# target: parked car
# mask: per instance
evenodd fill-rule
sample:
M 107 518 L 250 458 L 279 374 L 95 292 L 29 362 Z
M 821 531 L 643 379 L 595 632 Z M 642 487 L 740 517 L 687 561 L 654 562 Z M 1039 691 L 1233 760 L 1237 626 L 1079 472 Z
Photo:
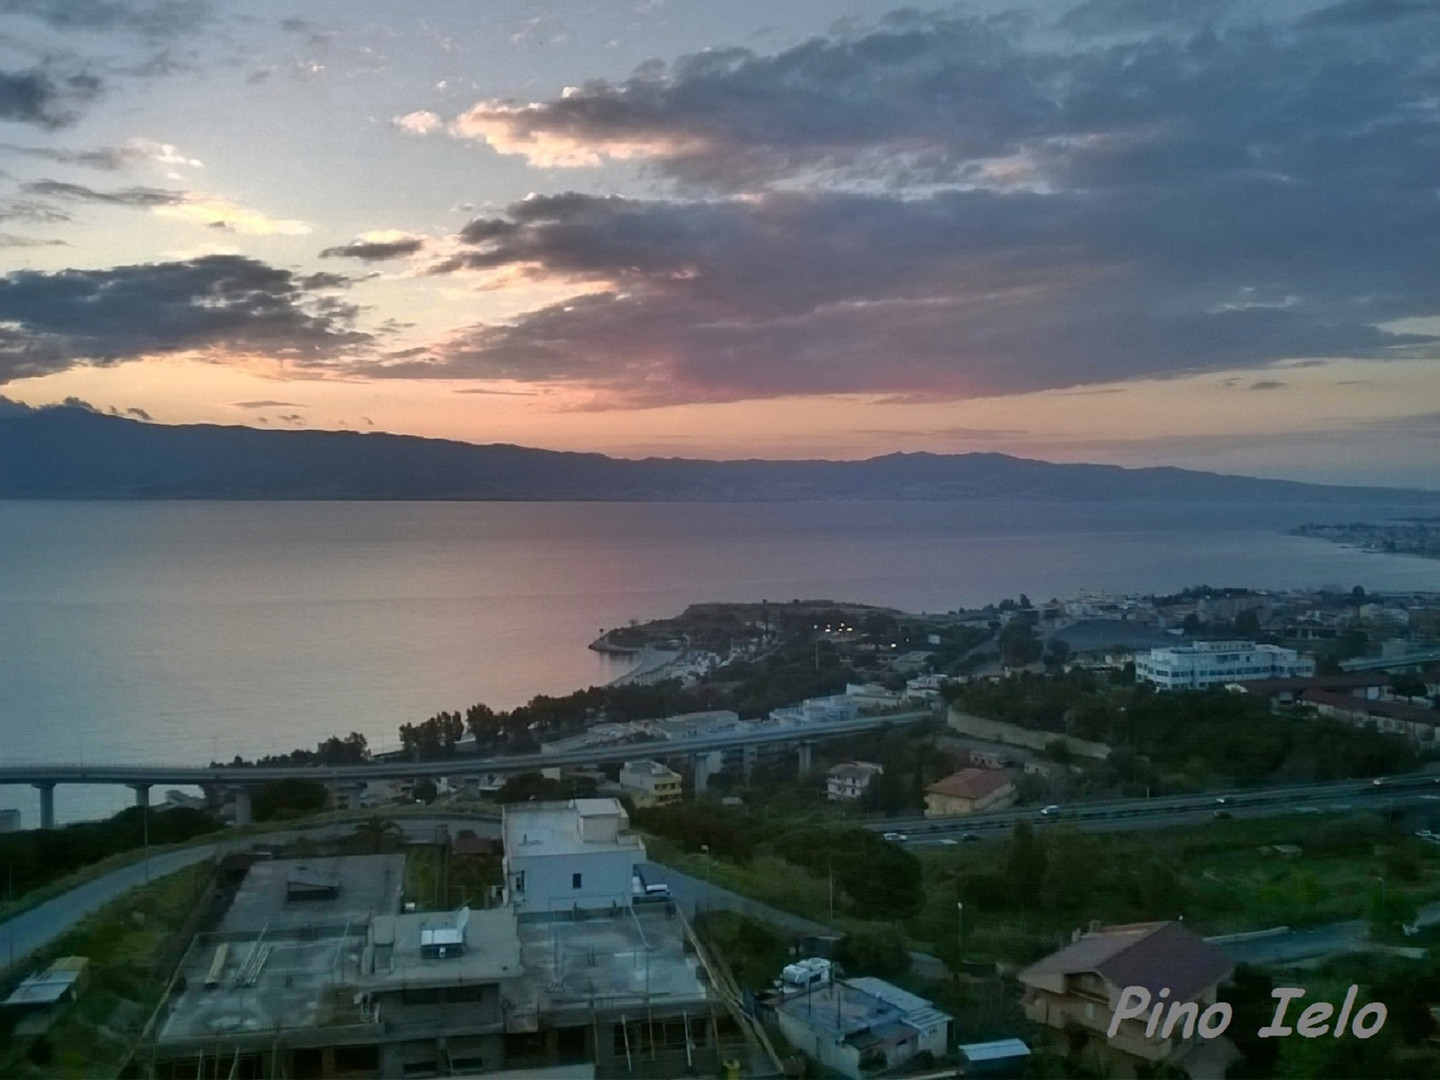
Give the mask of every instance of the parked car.
M 908 838 L 906 834 L 899 832 L 891 831 L 883 834 L 883 839 L 892 842 L 905 842 Z

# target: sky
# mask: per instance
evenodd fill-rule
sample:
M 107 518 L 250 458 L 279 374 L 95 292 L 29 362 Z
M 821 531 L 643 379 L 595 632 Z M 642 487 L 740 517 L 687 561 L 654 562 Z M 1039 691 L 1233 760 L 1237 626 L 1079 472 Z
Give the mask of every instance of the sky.
M 1314 481 L 1440 488 L 1440 24 L 1430 0 L 1084 0 L 945 4 L 802 0 L 387 0 L 0 0 L 0 408 L 76 402 L 146 421 L 391 432 L 637 457 L 862 458 L 886 453 L 995 451 L 1050 460 L 1166 465 Z

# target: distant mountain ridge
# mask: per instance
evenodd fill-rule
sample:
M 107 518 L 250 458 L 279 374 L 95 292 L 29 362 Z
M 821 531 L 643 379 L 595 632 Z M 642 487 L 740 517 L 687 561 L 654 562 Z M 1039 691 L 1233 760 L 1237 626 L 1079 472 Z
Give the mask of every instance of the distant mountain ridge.
M 76 408 L 58 407 L 0 413 L 0 498 L 127 499 L 257 499 L 605 501 L 728 501 L 1024 499 L 1066 501 L 1175 501 L 1440 503 L 1440 491 L 1330 486 L 1232 476 L 1167 467 L 1128 469 L 1112 465 L 1055 464 L 994 453 L 948 455 L 895 453 L 862 461 L 714 461 L 671 458 L 618 459 L 599 454 L 530 449 L 507 444 L 481 445 L 393 434 L 316 431 L 269 431 L 237 426 L 153 424 Z

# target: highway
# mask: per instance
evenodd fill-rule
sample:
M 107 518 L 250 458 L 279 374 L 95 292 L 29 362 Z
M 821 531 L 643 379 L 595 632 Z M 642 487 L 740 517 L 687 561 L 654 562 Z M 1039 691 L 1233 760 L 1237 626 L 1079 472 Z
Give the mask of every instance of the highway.
M 791 727 L 757 723 L 749 730 L 706 737 L 659 740 L 594 747 L 564 752 L 479 757 L 467 754 L 441 760 L 416 762 L 397 761 L 349 766 L 185 766 L 154 764 L 7 764 L 0 767 L 0 784 L 59 784 L 63 783 L 153 785 L 253 784 L 296 778 L 334 782 L 438 776 L 458 777 L 533 771 L 561 766 L 619 763 L 646 754 L 663 757 L 697 754 L 757 745 L 815 742 L 933 718 L 933 712 L 921 711 Z
M 942 818 L 907 817 L 865 822 L 865 827 L 877 832 L 902 834 L 907 846 L 949 845 L 968 835 L 984 840 L 1006 838 L 1017 820 L 1027 820 L 1041 830 L 1065 823 L 1086 831 L 1119 831 L 1199 824 L 1214 820 L 1217 812 L 1239 819 L 1354 810 L 1382 811 L 1431 807 L 1440 820 L 1440 776 L 1426 773 L 1386 778 L 1379 784 L 1369 780 L 1349 780 L 1329 783 L 1155 798 L 1077 803 L 1061 806 L 1058 813 L 1044 815 L 1035 807 Z

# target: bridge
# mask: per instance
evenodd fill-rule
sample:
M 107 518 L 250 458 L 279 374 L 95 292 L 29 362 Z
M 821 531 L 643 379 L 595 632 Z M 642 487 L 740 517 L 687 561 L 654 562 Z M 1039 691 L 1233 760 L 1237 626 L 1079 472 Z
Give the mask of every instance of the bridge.
M 615 764 L 641 756 L 701 758 L 715 752 L 778 744 L 798 748 L 802 773 L 809 772 L 813 742 L 932 719 L 935 714 L 923 710 L 825 723 L 784 726 L 763 722 L 746 725 L 747 730 L 700 737 L 661 739 L 591 747 L 562 752 L 491 756 L 461 754 L 440 760 L 372 762 L 348 766 L 184 766 L 149 764 L 0 764 L 0 784 L 33 786 L 40 791 L 42 830 L 54 828 L 54 790 L 60 784 L 109 784 L 133 787 L 137 806 L 147 806 L 152 785 L 177 785 L 227 788 L 237 791 L 237 823 L 248 823 L 250 789 L 276 780 L 297 779 L 320 781 L 332 786 L 352 781 L 515 774 L 565 766 Z

